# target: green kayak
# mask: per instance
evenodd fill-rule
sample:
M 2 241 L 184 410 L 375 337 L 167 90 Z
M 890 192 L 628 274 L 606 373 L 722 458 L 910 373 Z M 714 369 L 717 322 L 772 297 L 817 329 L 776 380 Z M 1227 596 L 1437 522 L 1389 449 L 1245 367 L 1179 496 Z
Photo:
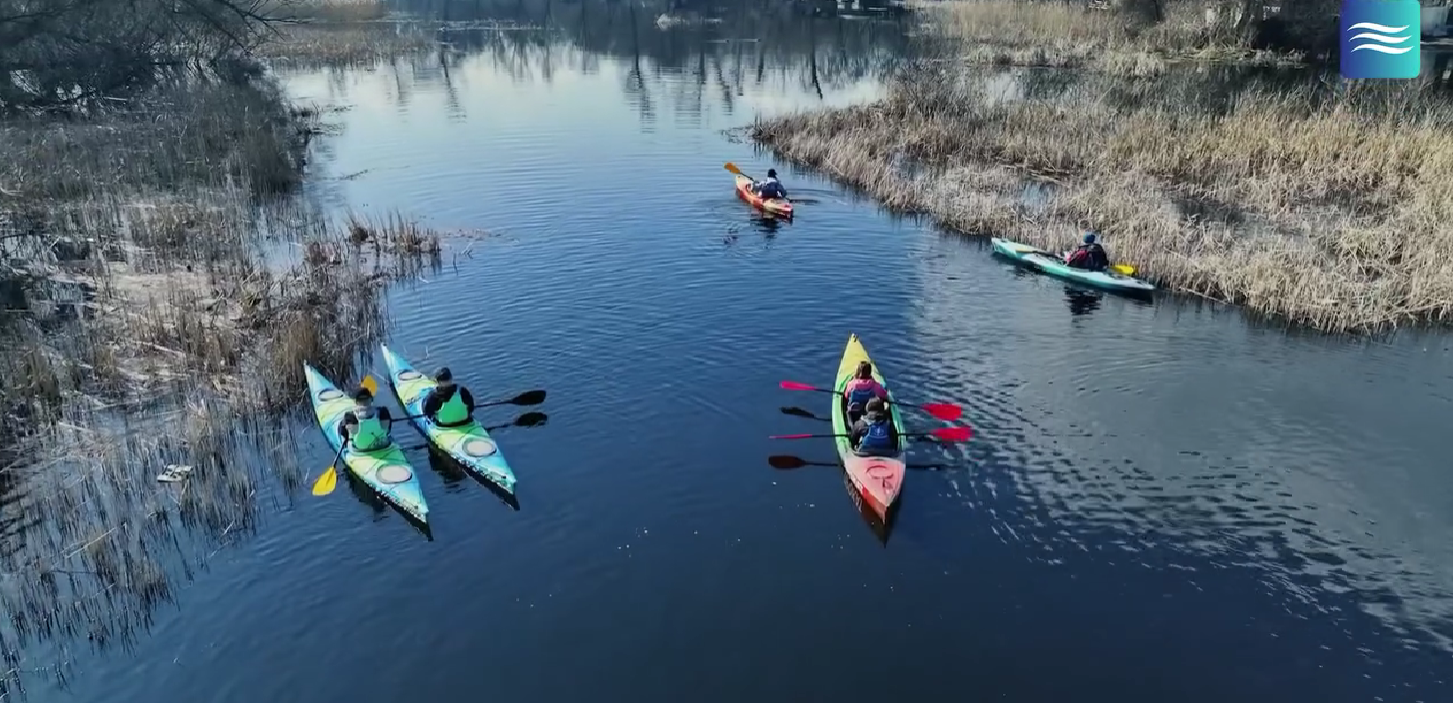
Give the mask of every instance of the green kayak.
M 382 351 L 394 391 L 418 428 L 436 446 L 466 468 L 497 485 L 509 494 L 514 494 L 516 476 L 486 429 L 473 419 L 463 425 L 446 427 L 438 425 L 423 416 L 423 404 L 428 393 L 437 384 L 429 377 L 419 372 L 405 360 L 384 345 Z
M 341 459 L 348 470 L 381 496 L 421 523 L 426 523 L 429 509 L 416 474 L 408 462 L 399 444 L 395 441 L 379 450 L 361 452 L 348 448 L 341 451 Z M 354 407 L 353 401 L 331 381 L 306 362 L 304 366 L 311 402 L 318 422 L 330 444 L 337 452 L 342 445 L 341 426 L 344 414 Z
M 1148 282 L 1110 270 L 1104 271 L 1092 271 L 1071 267 L 1065 264 L 1063 259 L 1034 247 L 998 238 L 992 238 L 993 252 L 1018 262 L 1055 276 L 1103 289 L 1122 292 L 1145 293 L 1155 290 L 1155 286 Z

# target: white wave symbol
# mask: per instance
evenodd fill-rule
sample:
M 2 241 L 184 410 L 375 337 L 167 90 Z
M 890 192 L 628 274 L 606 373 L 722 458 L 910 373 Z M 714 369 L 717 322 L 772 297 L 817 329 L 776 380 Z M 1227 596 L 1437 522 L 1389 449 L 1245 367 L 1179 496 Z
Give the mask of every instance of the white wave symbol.
M 1354 42 L 1364 39 L 1364 43 L 1353 45 L 1351 51 L 1365 50 L 1364 49 L 1386 54 L 1401 54 L 1411 51 L 1412 47 L 1405 47 L 1387 46 L 1387 44 L 1399 44 L 1411 40 L 1411 34 L 1400 36 L 1395 34 L 1408 30 L 1408 25 L 1395 27 L 1369 22 L 1359 22 L 1349 26 L 1348 31 L 1371 30 L 1351 37 L 1349 41 Z

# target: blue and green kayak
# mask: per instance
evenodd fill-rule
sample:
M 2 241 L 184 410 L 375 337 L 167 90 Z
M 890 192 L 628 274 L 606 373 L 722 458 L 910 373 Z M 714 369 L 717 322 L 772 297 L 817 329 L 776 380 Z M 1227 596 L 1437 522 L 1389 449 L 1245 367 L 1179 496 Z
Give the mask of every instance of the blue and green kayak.
M 396 441 L 379 450 L 364 452 L 354 451 L 351 447 L 342 451 L 340 459 L 349 471 L 385 499 L 421 523 L 427 524 L 428 507 L 416 474 Z M 331 381 L 306 362 L 304 366 L 311 403 L 320 426 L 336 453 L 342 445 L 341 425 L 344 414 L 354 407 L 353 400 Z
M 998 238 L 992 238 L 993 252 L 1058 277 L 1103 289 L 1122 292 L 1147 293 L 1155 290 L 1155 286 L 1146 281 L 1110 270 L 1100 272 L 1070 267 L 1059 257 L 1034 247 Z
M 457 427 L 442 427 L 423 416 L 423 403 L 428 394 L 436 385 L 432 378 L 417 371 L 404 359 L 385 346 L 382 350 L 392 386 L 401 403 L 421 432 L 436 446 L 469 470 L 513 494 L 516 478 L 509 465 L 486 429 L 475 421 Z

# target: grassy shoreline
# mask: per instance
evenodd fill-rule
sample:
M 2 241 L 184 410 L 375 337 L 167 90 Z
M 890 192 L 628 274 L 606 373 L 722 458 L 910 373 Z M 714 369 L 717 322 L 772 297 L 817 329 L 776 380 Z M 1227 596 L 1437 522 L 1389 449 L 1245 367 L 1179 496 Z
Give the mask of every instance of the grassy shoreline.
M 1453 165 L 1453 108 L 1443 96 L 1414 84 L 1394 88 L 1350 86 L 1328 91 L 1310 81 L 1293 88 L 1241 78 L 1217 84 L 1202 70 L 1150 81 L 1114 76 L 976 70 L 942 61 L 925 63 L 900 75 L 887 97 L 876 104 L 790 115 L 753 124 L 752 138 L 792 160 L 819 168 L 882 199 L 891 208 L 927 213 L 965 233 L 1000 236 L 1048 248 L 1069 246 L 1084 227 L 1104 232 L 1112 254 L 1169 288 L 1239 305 L 1265 315 L 1331 332 L 1362 332 L 1453 317 L 1453 265 L 1446 260 L 1453 238 L 1445 224 L 1453 214 L 1453 185 L 1445 176 Z M 1022 197 L 1027 182 L 1050 183 L 1042 203 Z
M 1303 64 L 1309 57 L 1304 49 L 1255 47 L 1238 37 L 1233 18 L 1222 3 L 1199 0 L 1173 0 L 1160 2 L 1163 18 L 1154 22 L 1148 2 L 1121 1 L 1117 7 L 1095 10 L 1082 3 L 1050 2 L 1027 2 L 1023 0 L 955 0 L 950 2 L 918 3 L 934 36 L 954 43 L 953 62 L 975 65 L 1084 69 L 1121 75 L 1142 77 L 1160 75 L 1181 62 L 1213 62 L 1260 66 Z
M 0 678 L 0 697 L 18 690 L 21 673 L 43 671 L 63 677 L 59 661 L 35 668 L 18 658 L 28 645 L 53 638 L 84 638 L 98 646 L 125 641 L 148 626 L 151 612 L 215 550 L 253 529 L 262 500 L 299 489 L 312 471 L 300 464 L 278 418 L 298 405 L 305 359 L 346 383 L 355 379 L 354 361 L 385 329 L 380 291 L 389 281 L 440 265 L 441 236 L 399 215 L 377 222 L 322 210 L 299 195 L 313 138 L 328 131 L 324 109 L 292 104 L 257 60 L 354 61 L 420 48 L 417 36 L 357 27 L 382 16 L 382 5 L 371 1 L 300 3 L 285 0 L 277 9 L 318 24 L 283 25 L 281 35 L 254 26 L 230 35 L 269 37 L 255 46 L 238 46 L 222 60 L 124 85 L 100 84 L 81 101 L 55 102 L 19 83 L 0 84 L 0 177 L 0 497 L 12 521 L 0 540 L 0 602 L 9 616 L 0 626 L 0 647 L 9 665 Z M 170 463 L 195 467 L 184 484 L 160 484 L 155 478 Z M 323 51 L 311 36 L 343 27 Z M 0 48 L 20 62 L 30 46 Z M 77 29 L 108 37 L 109 24 Z

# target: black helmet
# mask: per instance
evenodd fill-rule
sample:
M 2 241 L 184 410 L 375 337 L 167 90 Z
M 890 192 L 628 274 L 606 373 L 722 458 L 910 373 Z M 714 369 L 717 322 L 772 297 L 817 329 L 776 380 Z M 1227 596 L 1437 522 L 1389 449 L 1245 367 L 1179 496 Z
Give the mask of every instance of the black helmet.
M 452 373 L 448 367 L 440 367 L 437 371 L 434 376 L 436 382 L 443 382 L 452 380 Z
M 767 172 L 767 176 L 769 177 L 776 178 L 777 176 L 777 172 L 773 169 L 769 168 Z
M 360 385 L 353 391 L 353 398 L 356 402 L 363 403 L 371 401 L 373 398 L 373 394 L 367 387 Z

